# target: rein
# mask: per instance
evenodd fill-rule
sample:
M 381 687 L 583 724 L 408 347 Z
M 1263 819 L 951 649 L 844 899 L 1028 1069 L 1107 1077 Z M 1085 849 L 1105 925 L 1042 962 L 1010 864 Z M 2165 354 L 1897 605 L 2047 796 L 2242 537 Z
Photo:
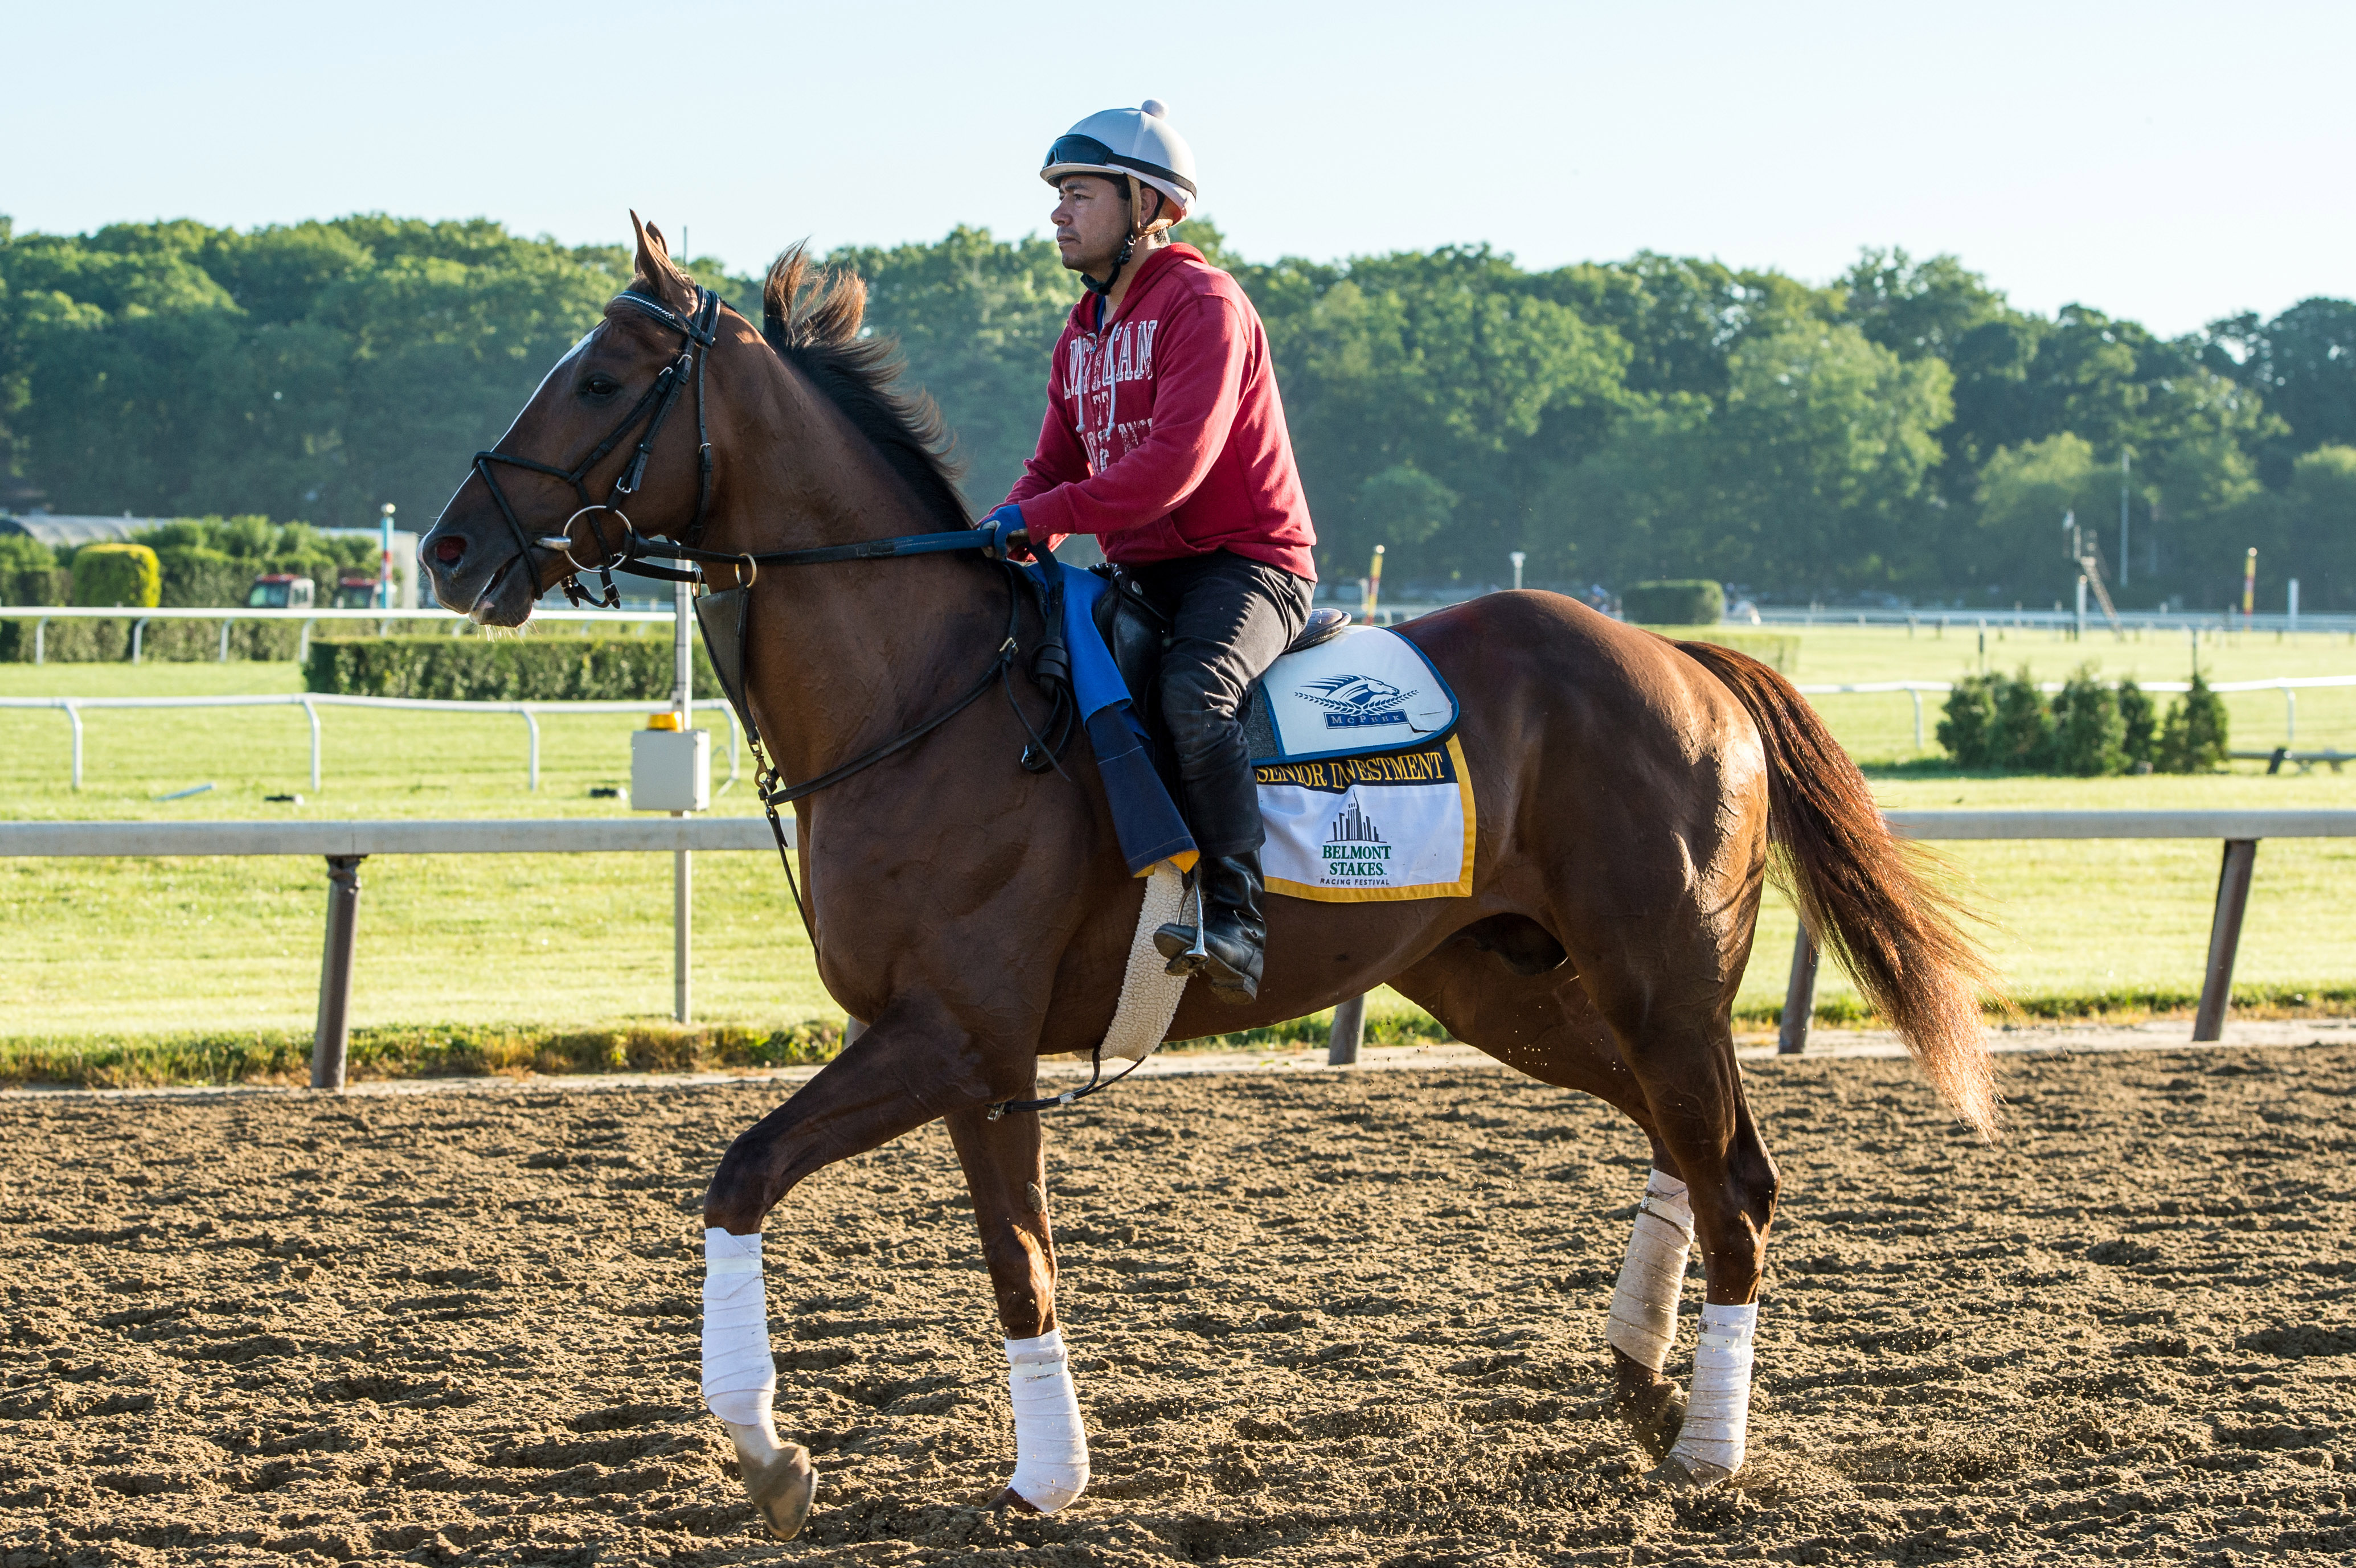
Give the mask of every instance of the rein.
M 612 302 L 637 310 L 680 335 L 680 350 L 627 414 L 572 469 L 496 451 L 478 452 L 473 462 L 518 547 L 514 563 L 532 574 L 534 548 L 560 555 L 570 569 L 560 583 L 572 604 L 619 608 L 614 572 L 694 585 L 698 624 L 726 696 L 742 724 L 755 768 L 755 786 L 775 837 L 797 910 L 815 955 L 819 946 L 784 833 L 779 808 L 827 789 L 912 746 L 970 707 L 997 683 L 1029 739 L 1020 764 L 1032 773 L 1055 771 L 1078 726 L 1062 626 L 1064 591 L 1059 576 L 1051 573 L 1042 593 L 1043 634 L 1029 673 L 1051 699 L 1045 735 L 1034 729 L 1014 697 L 1011 677 L 1020 648 L 1020 570 L 995 556 L 1007 571 L 1008 617 L 1005 632 L 983 674 L 946 708 L 857 757 L 798 784 L 782 784 L 752 715 L 744 681 L 753 585 L 761 567 L 794 567 L 882 560 L 932 554 L 990 550 L 990 536 L 967 528 L 768 552 L 718 552 L 701 548 L 712 490 L 712 454 L 705 416 L 705 366 L 715 341 L 720 296 L 699 286 L 694 311 L 684 316 L 648 296 L 626 291 Z M 651 451 L 691 376 L 694 383 L 699 478 L 695 510 L 680 540 L 641 535 L 622 507 L 641 486 Z M 496 478 L 500 464 L 564 480 L 582 502 L 557 534 L 530 536 Z M 642 422 L 646 432 L 603 503 L 592 498 L 586 478 Z M 993 1121 L 1007 1112 L 1060 1108 L 1103 1087 L 1100 1061 L 1087 1086 L 1043 1100 L 1004 1102 L 989 1109 Z M 583 518 L 598 559 L 585 563 L 573 554 L 572 526 Z M 619 518 L 621 538 L 610 545 L 594 513 Z M 732 567 L 732 585 L 716 589 L 707 567 Z M 599 573 L 602 588 L 593 595 L 578 581 L 588 571 Z M 1030 546 L 1036 556 L 1053 566 L 1053 551 L 1042 539 Z

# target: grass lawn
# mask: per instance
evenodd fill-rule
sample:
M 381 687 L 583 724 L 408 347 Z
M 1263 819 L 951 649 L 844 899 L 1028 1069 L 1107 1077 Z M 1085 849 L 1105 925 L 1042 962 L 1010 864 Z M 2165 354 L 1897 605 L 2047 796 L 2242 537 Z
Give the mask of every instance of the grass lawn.
M 587 791 L 626 782 L 629 716 L 543 718 L 541 789 L 526 789 L 526 729 L 518 718 L 323 710 L 324 785 L 308 787 L 308 726 L 294 709 L 86 712 L 85 789 L 69 789 L 70 728 L 60 713 L 0 709 L 0 815 L 16 819 L 489 816 L 622 814 Z M 170 1034 L 299 1036 L 313 1021 L 324 897 L 322 868 L 305 859 L 0 860 L 1 1038 L 96 1040 Z M 379 857 L 364 867 L 355 1024 L 365 1030 L 444 1024 L 557 1031 L 654 1029 L 670 1015 L 670 868 L 661 856 Z M 1989 944 L 2016 992 L 2043 997 L 2198 989 L 2216 879 L 2215 844 L 1955 844 L 1945 850 L 1993 922 Z M 2254 763 L 2213 777 L 2092 780 L 1965 777 L 1912 766 L 1911 705 L 1902 698 L 1826 696 L 1818 706 L 1890 806 L 2356 806 L 2356 774 L 2264 775 Z M 753 853 L 698 857 L 695 999 L 697 1020 L 759 1032 L 841 1020 L 820 987 L 775 861 Z M 2264 845 L 2236 979 L 2253 986 L 2346 987 L 2356 980 L 2348 911 L 2356 841 L 2282 841 Z M 300 690 L 294 665 L 0 666 L 0 696 L 193 695 Z M 1978 663 L 1975 634 L 1830 627 L 1801 630 L 1800 682 L 1953 678 Z M 2191 653 L 2183 638 L 2070 643 L 2042 631 L 1990 633 L 1989 663 L 2056 679 L 2090 656 L 2108 674 L 2181 680 Z M 2347 636 L 2211 637 L 2202 642 L 2203 670 L 2216 679 L 2356 673 L 2356 647 Z M 1767 908 L 1741 1004 L 1755 1018 L 1780 1003 L 1794 927 L 1779 898 Z M 2356 750 L 2356 690 L 2301 694 L 2299 741 Z M 2279 741 L 2283 701 L 2267 692 L 2229 698 L 2237 745 Z M 1413 1009 L 1387 992 L 1370 1009 L 1378 1030 L 1407 1027 Z M 1819 1002 L 1837 1012 L 1847 981 L 1827 970 Z M 717 801 L 721 812 L 754 812 L 747 784 Z M 154 797 L 201 783 L 214 789 L 174 803 Z M 266 804 L 265 795 L 298 793 L 302 805 Z

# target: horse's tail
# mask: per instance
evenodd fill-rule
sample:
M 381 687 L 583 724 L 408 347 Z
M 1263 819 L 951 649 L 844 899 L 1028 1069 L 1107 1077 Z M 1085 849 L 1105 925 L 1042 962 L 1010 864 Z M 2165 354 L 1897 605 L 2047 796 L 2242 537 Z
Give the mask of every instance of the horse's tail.
M 1966 912 L 1932 880 L 1929 853 L 1890 833 L 1861 773 L 1799 692 L 1771 667 L 1726 646 L 1681 641 L 1676 645 L 1714 675 L 1749 710 L 1762 736 L 1768 765 L 1772 877 L 1795 902 L 1819 946 L 1837 956 L 1877 1011 L 1890 1020 L 1930 1082 L 1959 1116 L 1988 1138 L 1997 1135 L 1996 1098 L 1991 1064 L 1982 1035 L 1979 996 L 1997 989 L 1994 970 L 1960 927 Z

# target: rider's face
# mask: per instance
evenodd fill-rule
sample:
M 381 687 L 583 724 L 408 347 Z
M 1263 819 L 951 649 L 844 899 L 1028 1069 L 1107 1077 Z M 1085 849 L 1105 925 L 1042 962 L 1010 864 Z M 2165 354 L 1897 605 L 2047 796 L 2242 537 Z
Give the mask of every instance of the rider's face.
M 1057 188 L 1058 200 L 1050 217 L 1063 265 L 1068 270 L 1100 277 L 1108 272 L 1128 233 L 1130 214 L 1112 183 L 1103 176 L 1076 175 L 1063 178 Z

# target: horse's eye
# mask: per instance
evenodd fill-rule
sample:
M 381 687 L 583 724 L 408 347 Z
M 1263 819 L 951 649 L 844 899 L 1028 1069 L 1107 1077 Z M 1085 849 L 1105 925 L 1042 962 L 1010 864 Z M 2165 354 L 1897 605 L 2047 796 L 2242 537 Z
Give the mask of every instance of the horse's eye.
M 602 373 L 594 373 L 584 379 L 581 389 L 584 393 L 592 397 L 602 398 L 609 397 L 620 389 L 620 383 L 613 378 Z

